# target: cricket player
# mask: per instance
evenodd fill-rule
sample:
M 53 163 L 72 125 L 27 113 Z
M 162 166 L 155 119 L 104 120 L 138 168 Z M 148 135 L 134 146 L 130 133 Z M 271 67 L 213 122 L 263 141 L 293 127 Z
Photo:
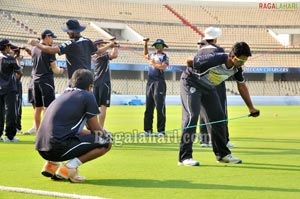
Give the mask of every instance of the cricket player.
M 111 95 L 111 76 L 109 66 L 109 61 L 118 57 L 118 48 L 114 47 L 111 52 L 105 52 L 101 54 L 96 54 L 92 56 L 92 60 L 94 64 L 94 85 L 93 92 L 95 96 L 98 106 L 100 109 L 100 114 L 98 118 L 101 127 L 105 128 L 104 127 L 107 109 L 110 105 Z M 94 42 L 97 46 L 99 49 L 108 43 L 102 39 L 99 39 Z
M 94 54 L 100 54 L 104 52 L 110 48 L 116 45 L 113 41 L 104 46 L 98 49 L 96 45 L 89 39 L 81 35 L 81 32 L 85 30 L 86 26 L 81 24 L 75 19 L 69 19 L 66 23 L 66 25 L 61 28 L 65 33 L 66 31 L 69 37 L 71 39 L 57 46 L 49 46 L 43 45 L 32 39 L 29 39 L 28 42 L 30 45 L 35 46 L 42 50 L 44 52 L 51 54 L 57 54 L 61 55 L 66 54 L 67 69 L 68 73 L 68 77 L 70 80 L 74 71 L 81 68 L 86 69 L 91 69 L 91 56 Z
M 72 88 L 69 88 L 49 105 L 48 109 L 52 111 L 46 111 L 36 137 L 35 148 L 46 161 L 41 173 L 47 177 L 66 179 L 72 182 L 81 182 L 85 181 L 85 177 L 78 175 L 78 167 L 84 163 L 97 158 L 103 155 L 109 151 L 111 147 L 111 141 L 110 137 L 100 126 L 98 122 L 97 116 L 99 113 L 98 107 L 94 96 L 91 92 L 93 85 L 93 73 L 86 69 L 77 69 L 72 76 Z M 61 164 L 59 163 L 64 161 L 68 162 Z M 86 125 L 87 129 L 82 128 Z
M 17 114 L 16 111 L 16 99 L 17 91 L 16 78 L 15 73 L 19 73 L 21 76 L 21 68 L 18 64 L 16 59 L 10 55 L 12 45 L 8 39 L 1 39 L 0 42 L 0 141 L 9 142 L 19 142 L 19 140 L 16 136 L 16 130 L 17 132 L 16 124 L 17 126 L 16 119 Z M 5 130 L 5 135 L 4 140 L 2 137 L 3 131 Z M 4 123 L 6 128 L 4 130 Z
M 200 162 L 194 160 L 192 154 L 193 152 L 192 147 L 195 137 L 196 127 L 200 111 L 200 107 L 204 109 L 208 116 L 209 122 L 221 121 L 225 121 L 227 117 L 221 104 L 222 101 L 215 87 L 233 75 L 239 82 L 243 82 L 239 87 L 239 91 L 249 110 L 251 116 L 255 117 L 259 116 L 259 110 L 254 108 L 247 88 L 244 79 L 242 71 L 242 67 L 247 60 L 251 55 L 250 47 L 244 42 L 238 42 L 233 46 L 229 55 L 225 53 L 214 53 L 206 54 L 201 48 L 193 60 L 187 60 L 190 66 L 182 74 L 180 82 L 181 85 L 180 92 L 182 104 L 182 127 L 183 131 L 180 143 L 179 156 L 178 165 L 191 166 L 199 166 Z M 225 163 L 233 163 L 235 164 L 242 163 L 242 160 L 236 157 L 232 156 L 231 152 L 227 146 L 226 126 L 226 122 L 219 122 L 212 125 L 212 143 L 213 151 L 218 162 Z M 191 126 L 194 128 L 187 128 Z
M 144 44 L 144 57 L 148 60 L 150 64 L 148 73 L 148 77 L 146 89 L 146 109 L 144 115 L 144 133 L 139 134 L 142 136 L 147 136 L 152 135 L 153 129 L 153 120 L 154 108 L 156 108 L 157 114 L 157 129 L 158 133 L 157 136 L 165 136 L 166 110 L 165 104 L 166 90 L 166 84 L 164 75 L 164 71 L 169 65 L 169 58 L 166 53 L 163 52 L 164 48 L 168 48 L 163 39 L 158 39 L 151 45 L 155 47 L 155 52 L 149 54 L 148 49 L 148 39 L 144 39 L 145 43 Z

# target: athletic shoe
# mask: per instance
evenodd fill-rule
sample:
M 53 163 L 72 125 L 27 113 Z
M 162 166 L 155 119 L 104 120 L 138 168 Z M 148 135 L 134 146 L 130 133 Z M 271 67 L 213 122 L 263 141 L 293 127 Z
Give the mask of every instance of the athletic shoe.
M 210 145 L 206 143 L 200 143 L 200 146 L 203 147 L 208 147 Z
M 166 136 L 165 133 L 159 132 L 155 135 L 158 137 L 162 137 Z
M 58 178 L 70 180 L 72 182 L 83 182 L 85 181 L 85 177 L 81 176 L 78 176 L 78 172 L 77 168 L 69 168 L 65 165 L 63 165 L 55 172 L 57 173 L 55 173 Z
M 200 146 L 203 147 L 212 147 L 212 144 L 210 143 L 200 143 Z
M 36 131 L 35 127 L 32 127 L 32 128 L 25 132 L 23 132 L 23 135 L 29 135 L 37 133 L 36 132 Z
M 19 138 L 13 137 L 13 139 L 9 139 L 6 135 L 4 138 L 4 142 L 19 142 L 20 141 Z
M 4 141 L 2 137 L 0 137 L 0 142 L 3 142 Z
M 200 146 L 203 147 L 208 147 L 208 144 L 204 143 L 200 143 Z
M 142 132 L 144 133 L 140 133 L 139 136 L 142 137 L 146 137 L 153 136 L 151 132 Z
M 200 163 L 192 158 L 188 158 L 190 159 L 185 159 L 184 161 L 180 162 L 178 162 L 178 165 L 181 166 L 181 165 L 186 166 L 199 166 L 200 164 Z
M 237 164 L 242 163 L 242 160 L 233 156 L 230 154 L 227 155 L 217 162 L 222 163 L 228 163 Z
M 226 146 L 229 148 L 234 148 L 236 146 L 232 143 L 230 143 L 229 140 Z
M 46 177 L 51 177 L 55 176 L 55 174 L 57 170 L 58 169 L 60 164 L 55 162 L 46 161 L 46 162 L 43 167 L 41 173 L 43 175 Z

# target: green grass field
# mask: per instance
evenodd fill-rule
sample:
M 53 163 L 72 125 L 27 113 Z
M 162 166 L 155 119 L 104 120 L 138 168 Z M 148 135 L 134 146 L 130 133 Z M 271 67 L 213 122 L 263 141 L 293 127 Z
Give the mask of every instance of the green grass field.
M 37 190 L 41 190 L 118 199 L 125 198 L 132 199 L 139 198 L 152 199 L 165 198 L 169 199 L 194 198 L 204 198 L 209 199 L 226 198 L 255 199 L 259 198 L 276 199 L 294 199 L 300 197 L 300 188 L 299 184 L 300 174 L 300 106 L 260 106 L 261 116 L 257 118 L 242 118 L 229 121 L 230 136 L 231 140 L 237 147 L 232 149 L 232 153 L 243 160 L 243 164 L 235 165 L 217 164 L 211 148 L 201 148 L 198 143 L 194 143 L 194 158 L 202 163 L 200 167 L 187 167 L 177 166 L 178 148 L 179 144 L 176 138 L 165 140 L 161 138 L 153 139 L 148 143 L 144 140 L 139 140 L 143 143 L 132 143 L 127 139 L 119 140 L 109 153 L 103 157 L 87 163 L 80 167 L 80 174 L 87 178 L 87 182 L 77 184 L 66 181 L 53 181 L 44 177 L 40 173 L 44 161 L 34 149 L 34 135 L 27 136 L 18 135 L 22 142 L 16 143 L 0 143 L 0 157 L 1 179 L 0 186 L 28 188 Z M 112 106 L 108 111 L 106 123 L 106 128 L 119 135 L 123 133 L 142 132 L 144 106 Z M 167 130 L 180 129 L 181 121 L 181 106 L 167 106 Z M 0 191 L 0 198 L 7 199 L 17 198 L 28 199 L 53 198 L 55 197 L 4 191 Z M 247 114 L 247 108 L 243 106 L 229 106 L 229 118 L 236 118 Z M 23 130 L 29 129 L 32 125 L 32 113 L 30 107 L 25 107 L 23 117 Z

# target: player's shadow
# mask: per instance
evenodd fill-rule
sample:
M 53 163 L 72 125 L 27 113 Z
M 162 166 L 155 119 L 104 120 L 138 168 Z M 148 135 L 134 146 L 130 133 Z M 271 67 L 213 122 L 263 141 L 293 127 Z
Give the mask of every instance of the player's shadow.
M 300 167 L 297 165 L 278 164 L 274 164 L 258 163 L 244 162 L 243 164 L 243 168 L 253 169 L 264 170 L 280 171 L 281 172 L 289 171 L 300 172 Z M 240 168 L 242 168 L 241 166 Z
M 34 141 L 24 140 L 26 141 L 22 140 L 18 142 L 4 142 L 0 144 L 7 145 L 11 145 L 9 144 L 18 145 L 33 145 L 36 143 Z
M 253 137 L 249 138 L 241 137 L 235 137 L 234 140 L 239 141 L 251 142 L 255 142 L 258 143 L 256 142 L 271 143 L 286 143 L 288 144 L 297 143 L 295 144 L 300 143 L 300 139 L 289 139 L 279 138 L 281 139 L 277 138 L 265 138 Z
M 219 190 L 237 190 L 256 191 L 260 191 L 264 192 L 266 191 L 289 192 L 300 192 L 300 189 L 277 188 L 260 186 L 245 186 L 239 185 L 211 184 L 193 183 L 189 181 L 185 180 L 164 180 L 142 179 L 100 179 L 98 180 L 87 180 L 85 183 L 94 185 L 114 187 L 123 187 L 146 188 L 161 188 L 184 189 L 196 189 Z
M 264 170 L 281 171 L 281 172 L 288 171 L 293 171 L 300 172 L 300 167 L 297 165 L 278 164 L 257 163 L 247 162 L 243 162 L 243 163 L 241 166 L 240 164 L 232 165 L 222 164 L 223 167 L 224 166 L 229 166 L 233 169 L 243 169 L 260 170 Z M 212 168 L 214 167 L 219 168 L 221 165 L 208 165 L 206 166 Z

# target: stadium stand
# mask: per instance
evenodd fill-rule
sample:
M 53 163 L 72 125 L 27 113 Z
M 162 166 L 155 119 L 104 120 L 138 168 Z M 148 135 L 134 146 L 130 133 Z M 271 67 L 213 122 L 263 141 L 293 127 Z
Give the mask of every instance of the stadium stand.
M 241 26 L 239 25 L 266 26 L 276 26 L 280 25 L 287 26 L 293 26 L 299 23 L 300 16 L 296 14 L 300 11 L 296 9 L 259 9 L 259 3 L 246 4 L 247 1 L 241 2 L 229 2 L 225 4 L 221 2 L 216 3 L 212 1 L 211 3 L 204 2 L 192 5 L 172 4 L 172 7 L 179 12 L 183 16 L 188 19 L 189 19 L 192 24 L 224 24 L 230 26 L 234 25 Z

